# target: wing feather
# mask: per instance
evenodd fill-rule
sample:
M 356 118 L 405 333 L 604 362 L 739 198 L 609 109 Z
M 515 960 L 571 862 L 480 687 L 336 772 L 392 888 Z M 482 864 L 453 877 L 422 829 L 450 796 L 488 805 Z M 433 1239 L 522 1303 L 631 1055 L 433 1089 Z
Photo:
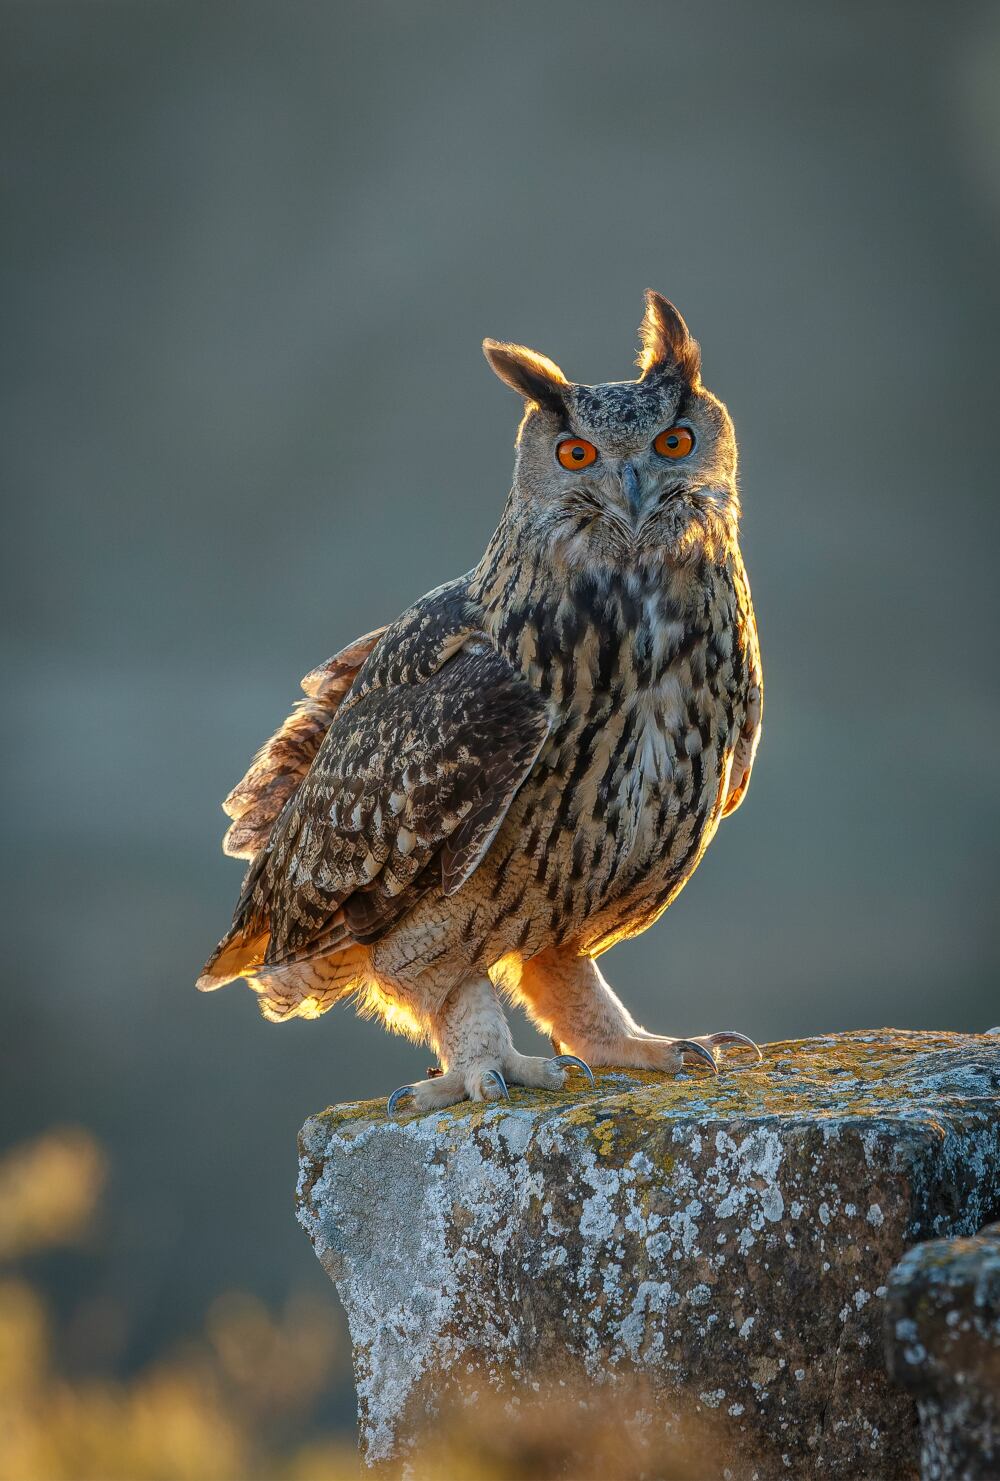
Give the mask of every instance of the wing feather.
M 233 821 L 224 838 L 223 849 L 227 855 L 252 859 L 265 844 L 285 805 L 307 774 L 338 709 L 386 628 L 380 628 L 362 636 L 304 677 L 302 687 L 308 697 L 297 703 L 291 715 L 257 753 L 247 773 L 222 803 L 223 809 Z
M 265 923 L 269 933 L 267 964 L 299 960 L 342 943 L 376 941 L 432 887 L 455 892 L 480 863 L 548 735 L 549 721 L 545 702 L 480 633 L 467 632 L 461 647 L 451 634 L 438 652 L 450 654 L 430 676 L 367 689 L 336 715 L 307 776 L 287 805 L 263 855 L 252 868 L 237 917 L 242 929 Z
M 745 653 L 749 683 L 746 712 L 734 752 L 727 795 L 722 812 L 723 817 L 729 816 L 740 806 L 747 791 L 762 728 L 763 706 L 763 676 L 760 649 L 755 615 L 745 570 L 740 561 L 734 574 L 738 603 L 737 639 Z

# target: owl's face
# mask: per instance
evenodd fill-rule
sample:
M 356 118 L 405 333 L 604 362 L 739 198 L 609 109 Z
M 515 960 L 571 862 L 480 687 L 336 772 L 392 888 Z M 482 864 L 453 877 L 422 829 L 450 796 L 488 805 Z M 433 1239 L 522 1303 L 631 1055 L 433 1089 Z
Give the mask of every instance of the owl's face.
M 554 363 L 525 348 L 485 341 L 484 351 L 497 374 L 526 398 L 526 412 L 519 430 L 512 497 L 505 517 L 515 525 L 519 537 L 542 547 L 552 565 L 575 569 L 600 565 L 629 568 L 664 558 L 684 559 L 700 546 L 717 543 L 734 533 L 739 511 L 736 483 L 736 446 L 732 423 L 723 404 L 700 384 L 700 353 L 678 312 L 665 300 L 650 291 L 641 331 L 640 378 L 594 386 L 569 383 Z

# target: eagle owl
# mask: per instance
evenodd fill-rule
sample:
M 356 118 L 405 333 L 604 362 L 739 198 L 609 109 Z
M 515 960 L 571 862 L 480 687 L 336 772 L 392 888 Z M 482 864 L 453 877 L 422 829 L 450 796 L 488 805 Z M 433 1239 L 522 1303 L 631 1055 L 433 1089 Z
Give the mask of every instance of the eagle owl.
M 635 1021 L 598 971 L 595 959 L 611 945 L 650 927 L 689 880 L 722 818 L 736 810 L 746 792 L 761 726 L 762 673 L 753 608 L 739 544 L 734 427 L 724 406 L 702 383 L 700 350 L 675 306 L 651 290 L 646 294 L 637 380 L 594 385 L 571 383 L 553 361 L 522 346 L 485 340 L 490 367 L 526 403 L 517 435 L 513 485 L 496 532 L 474 570 L 429 592 L 393 622 L 358 639 L 301 681 L 306 694 L 227 799 L 226 853 L 251 860 L 232 924 L 198 981 L 208 991 L 242 976 L 256 992 L 265 1018 L 317 1017 L 341 998 L 437 1051 L 442 1071 L 389 1097 L 416 1111 L 506 1095 L 508 1083 L 559 1090 L 568 1074 L 607 1064 L 677 1071 L 692 1057 L 716 1069 L 721 1045 L 753 1042 L 729 1031 L 680 1039 L 649 1032 Z M 517 1000 L 553 1042 L 554 1058 L 521 1055 L 514 1047 L 501 1003 Z

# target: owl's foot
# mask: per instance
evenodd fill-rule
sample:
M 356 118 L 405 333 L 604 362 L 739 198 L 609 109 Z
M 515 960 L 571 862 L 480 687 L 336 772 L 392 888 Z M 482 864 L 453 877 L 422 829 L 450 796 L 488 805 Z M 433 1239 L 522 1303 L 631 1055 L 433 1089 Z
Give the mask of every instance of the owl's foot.
M 757 1059 L 764 1059 L 752 1038 L 725 1029 L 717 1034 L 697 1034 L 692 1038 L 662 1038 L 654 1034 L 648 1034 L 636 1044 L 637 1059 L 624 1061 L 675 1072 L 696 1065 L 710 1065 L 714 1075 L 719 1073 L 720 1051 L 724 1044 L 734 1044 L 752 1050 Z
M 477 1085 L 478 1094 L 472 1095 L 466 1085 L 466 1077 L 457 1071 L 441 1073 L 423 1082 L 400 1087 L 389 1096 L 387 1103 L 387 1117 L 393 1121 L 397 1109 L 409 1114 L 422 1114 L 458 1103 L 469 1098 L 483 1100 L 510 1099 L 507 1087 L 501 1071 L 491 1068 L 480 1073 Z
M 600 1045 L 588 1044 L 581 1046 L 590 1059 L 601 1065 L 651 1069 L 677 1073 L 691 1066 L 706 1066 L 715 1074 L 719 1073 L 720 1050 L 727 1044 L 750 1049 L 759 1061 L 763 1057 L 757 1045 L 744 1035 L 729 1030 L 685 1039 L 677 1039 L 645 1033 L 628 1033 Z
M 410 1114 L 422 1114 L 467 1100 L 480 1101 L 510 1100 L 508 1083 L 553 1091 L 563 1090 L 568 1070 L 572 1069 L 584 1073 L 593 1087 L 595 1079 L 589 1067 L 577 1056 L 562 1054 L 550 1059 L 534 1056 L 524 1056 L 513 1051 L 500 1062 L 482 1061 L 473 1063 L 462 1069 L 450 1070 L 418 1084 L 402 1086 L 390 1095 L 387 1105 L 388 1118 L 393 1120 L 397 1109 Z
M 720 1051 L 724 1045 L 734 1045 L 750 1049 L 758 1061 L 764 1057 L 754 1041 L 742 1034 L 732 1031 L 721 1031 L 685 1039 L 673 1039 L 650 1035 L 646 1036 L 645 1042 L 653 1046 L 649 1062 L 652 1067 L 675 1071 L 688 1066 L 707 1063 L 715 1074 L 719 1074 Z
M 572 1054 L 557 1054 L 554 1058 L 546 1063 L 553 1065 L 577 1069 L 587 1077 L 591 1088 L 595 1088 L 596 1084 L 592 1070 L 585 1061 Z
M 757 1062 L 762 1062 L 763 1054 L 757 1043 L 744 1034 L 734 1031 L 720 1031 L 715 1033 L 695 1037 L 687 1042 L 706 1048 L 710 1051 L 714 1060 L 718 1061 L 719 1056 L 716 1051 L 726 1045 L 731 1045 L 751 1050 Z
M 637 1023 L 601 975 L 593 959 L 580 957 L 568 949 L 553 949 L 523 963 L 518 989 L 536 1022 L 544 1023 L 552 1035 L 553 1048 L 577 1053 L 592 1065 L 656 1070 L 676 1075 L 694 1063 L 717 1074 L 724 1046 L 744 1046 L 759 1060 L 762 1056 L 756 1044 L 744 1034 L 726 1031 L 680 1039 L 651 1033 Z

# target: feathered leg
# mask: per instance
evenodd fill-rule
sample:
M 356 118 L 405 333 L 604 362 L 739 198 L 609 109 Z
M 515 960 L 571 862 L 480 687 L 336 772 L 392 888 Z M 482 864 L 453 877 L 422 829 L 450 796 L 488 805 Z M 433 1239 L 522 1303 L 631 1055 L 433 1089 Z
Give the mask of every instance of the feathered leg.
M 389 1099 L 388 1108 L 390 1117 L 398 1106 L 408 1111 L 424 1112 L 468 1099 L 486 1101 L 507 1097 L 509 1083 L 556 1091 L 563 1087 L 567 1069 L 574 1064 L 588 1074 L 587 1067 L 567 1055 L 552 1059 L 522 1055 L 515 1050 L 504 1013 L 492 985 L 486 978 L 476 978 L 453 989 L 429 1017 L 429 1039 L 440 1058 L 445 1073 L 418 1084 L 400 1087 Z
M 520 998 L 533 1021 L 552 1038 L 554 1044 L 594 1065 L 646 1068 L 677 1072 L 690 1060 L 706 1063 L 715 1069 L 718 1049 L 727 1043 L 748 1046 L 760 1058 L 758 1047 L 746 1036 L 728 1031 L 682 1039 L 651 1034 L 636 1022 L 602 976 L 593 960 L 553 948 L 524 963 L 514 995 Z

